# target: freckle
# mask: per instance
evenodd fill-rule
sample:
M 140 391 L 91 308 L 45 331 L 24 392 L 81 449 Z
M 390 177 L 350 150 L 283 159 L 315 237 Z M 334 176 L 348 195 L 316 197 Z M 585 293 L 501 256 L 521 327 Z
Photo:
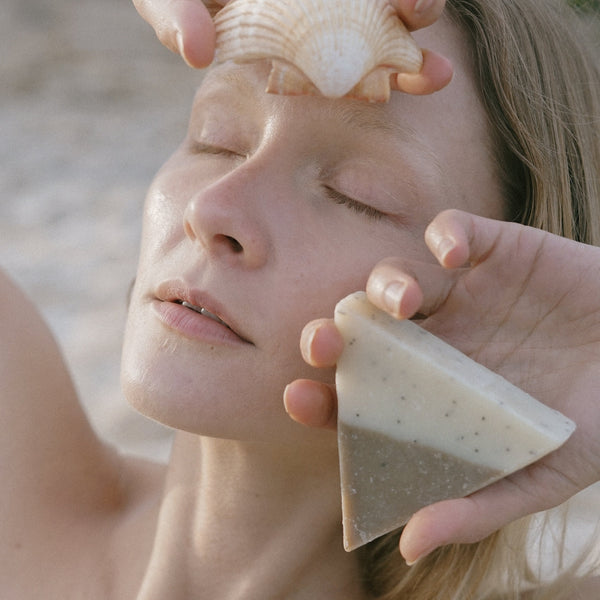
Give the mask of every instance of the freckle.
M 479 449 L 475 448 L 474 451 L 475 453 L 479 453 Z
M 356 414 L 357 419 L 358 418 L 360 417 L 360 413 L 358 411 Z
M 479 432 L 477 430 L 474 434 L 475 436 L 479 436 Z
M 481 421 L 485 421 L 486 419 L 485 415 L 484 417 L 483 415 L 481 418 Z

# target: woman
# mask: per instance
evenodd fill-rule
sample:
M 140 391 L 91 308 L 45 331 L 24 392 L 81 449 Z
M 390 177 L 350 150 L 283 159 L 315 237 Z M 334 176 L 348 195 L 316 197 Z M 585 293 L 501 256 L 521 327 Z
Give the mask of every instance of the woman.
M 288 382 L 299 381 L 287 391 L 287 406 L 298 416 L 305 404 L 307 390 L 326 402 L 323 392 L 333 381 L 333 368 L 317 369 L 304 363 L 297 343 L 305 323 L 332 312 L 337 299 L 368 284 L 376 297 L 386 256 L 400 256 L 405 294 L 384 293 L 400 317 L 418 310 L 431 315 L 424 325 L 453 341 L 461 312 L 445 319 L 440 296 L 463 301 L 461 292 L 492 271 L 510 261 L 499 289 L 512 291 L 511 281 L 521 284 L 523 259 L 506 248 L 515 237 L 529 243 L 530 273 L 549 271 L 535 248 L 546 246 L 553 266 L 557 254 L 579 271 L 562 282 L 569 290 L 578 285 L 575 297 L 558 296 L 553 308 L 569 307 L 571 318 L 581 325 L 570 345 L 596 353 L 598 341 L 593 299 L 582 304 L 582 272 L 591 273 L 598 261 L 598 250 L 517 225 L 498 222 L 515 217 L 512 190 L 528 188 L 509 179 L 497 159 L 510 157 L 479 95 L 479 75 L 471 62 L 471 42 L 456 2 L 447 16 L 415 35 L 422 46 L 433 46 L 450 59 L 454 68 L 453 84 L 425 98 L 396 93 L 388 105 L 376 106 L 354 101 L 271 96 L 263 93 L 268 66 L 261 62 L 244 66 L 226 64 L 209 70 L 195 99 L 187 137 L 150 186 L 146 203 L 139 271 L 132 295 L 123 356 L 123 385 L 129 401 L 143 413 L 178 430 L 167 469 L 121 457 L 94 437 L 77 405 L 74 389 L 52 340 L 30 303 L 6 279 L 2 279 L 3 389 L 1 449 L 3 482 L 12 492 L 2 499 L 2 589 L 7 597 L 176 599 L 181 598 L 462 598 L 490 596 L 510 582 L 512 598 L 521 594 L 523 553 L 510 553 L 501 535 L 477 545 L 444 550 L 403 569 L 396 549 L 377 542 L 365 552 L 345 553 L 342 548 L 335 434 L 325 429 L 306 428 L 287 418 L 280 399 Z M 529 346 L 520 343 L 507 360 L 493 341 L 476 350 L 461 347 L 521 386 L 539 392 L 541 367 Z M 447 81 L 447 63 L 432 53 L 421 79 L 396 82 L 406 91 L 433 91 Z M 547 332 L 529 312 L 519 311 L 491 324 L 498 332 L 527 331 L 537 343 Z M 327 322 L 306 346 L 308 357 L 319 367 L 335 353 L 335 335 Z M 576 458 L 577 438 L 565 458 L 593 482 L 595 461 Z M 477 264 L 462 277 L 436 273 L 436 259 L 451 269 L 469 257 Z M 593 425 L 572 405 L 569 410 L 584 438 Z M 482 318 L 471 339 L 480 342 L 489 310 L 481 305 Z M 498 576 L 510 564 L 515 582 Z M 409 267 L 418 276 L 419 286 L 405 276 Z M 538 291 L 547 284 L 542 276 L 531 284 Z M 557 370 L 565 358 L 548 354 Z M 545 390 L 543 400 L 556 404 L 552 390 Z M 594 373 L 585 372 L 585 385 L 594 386 Z M 522 10 L 536 16 L 539 1 Z M 583 360 L 565 366 L 574 373 Z M 490 249 L 489 231 L 497 234 Z

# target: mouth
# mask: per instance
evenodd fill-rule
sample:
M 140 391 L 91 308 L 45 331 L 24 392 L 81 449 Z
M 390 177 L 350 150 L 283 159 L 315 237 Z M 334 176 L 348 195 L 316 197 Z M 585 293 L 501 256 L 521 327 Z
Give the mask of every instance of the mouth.
M 163 319 L 170 327 L 179 330 L 189 337 L 217 341 L 241 342 L 253 345 L 247 336 L 243 334 L 239 324 L 232 320 L 224 306 L 207 292 L 195 289 L 183 280 L 175 279 L 165 281 L 160 284 L 153 295 L 154 299 L 157 303 L 155 306 Z
M 176 300 L 175 303 L 194 311 L 215 321 L 231 330 L 232 330 L 230 326 L 215 314 L 210 312 L 206 308 L 192 304 L 186 301 L 180 300 Z

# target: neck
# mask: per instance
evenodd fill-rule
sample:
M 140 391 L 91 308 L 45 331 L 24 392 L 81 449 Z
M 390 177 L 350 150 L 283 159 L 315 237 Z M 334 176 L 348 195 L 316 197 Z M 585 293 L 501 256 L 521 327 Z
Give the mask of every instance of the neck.
M 363 599 L 355 557 L 343 551 L 341 537 L 341 516 L 337 456 L 334 440 L 312 456 L 310 448 L 272 447 L 268 445 L 203 438 L 180 432 L 175 442 L 147 580 L 141 598 L 163 598 L 168 588 L 170 598 L 219 598 L 223 600 L 312 599 Z

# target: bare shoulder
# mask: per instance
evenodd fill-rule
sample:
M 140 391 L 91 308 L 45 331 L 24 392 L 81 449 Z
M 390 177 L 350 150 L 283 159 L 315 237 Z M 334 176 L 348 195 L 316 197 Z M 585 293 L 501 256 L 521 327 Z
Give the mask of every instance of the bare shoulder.
M 86 475 L 91 461 L 98 461 L 98 471 L 110 473 L 109 454 L 93 432 L 80 405 L 68 370 L 52 334 L 34 305 L 16 285 L 4 274 L 0 273 L 0 395 L 0 473 L 12 492 L 10 499 L 3 497 L 0 501 L 0 514 L 11 508 L 11 502 L 34 502 L 42 496 L 49 505 L 63 503 L 72 492 L 71 483 Z
M 4 592 L 12 588 L 18 598 L 41 597 L 70 598 L 80 575 L 82 584 L 98 590 L 107 585 L 107 571 L 98 568 L 98 552 L 119 551 L 118 532 L 131 527 L 144 539 L 144 531 L 152 529 L 154 505 L 162 486 L 162 467 L 123 457 L 97 437 L 80 405 L 67 367 L 51 332 L 32 303 L 10 279 L 0 271 L 0 477 L 3 489 L 0 499 L 0 587 Z M 66 589 L 49 593 L 60 579 Z M 95 597 L 86 593 L 75 597 Z

